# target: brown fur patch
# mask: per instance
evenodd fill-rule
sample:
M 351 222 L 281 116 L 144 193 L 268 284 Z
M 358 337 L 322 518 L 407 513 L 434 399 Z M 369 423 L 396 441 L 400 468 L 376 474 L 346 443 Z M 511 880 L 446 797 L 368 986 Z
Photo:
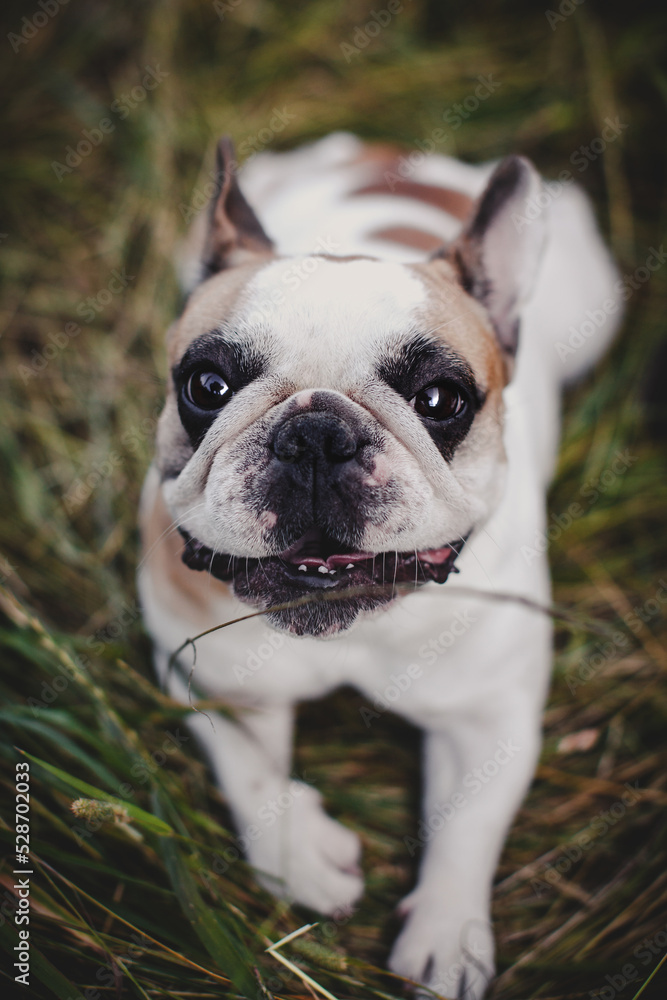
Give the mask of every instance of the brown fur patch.
M 459 282 L 456 269 L 445 259 L 437 258 L 426 262 L 409 265 L 423 281 L 428 291 L 427 305 L 423 311 L 424 330 L 440 337 L 470 363 L 480 384 L 487 393 L 487 398 L 497 398 L 499 403 L 500 393 L 507 382 L 509 375 L 504 354 L 483 308 L 464 291 Z
M 191 296 L 181 317 L 169 330 L 167 338 L 168 361 L 170 365 L 177 363 L 195 338 L 218 327 L 231 312 L 250 279 L 262 268 L 277 258 L 272 256 L 260 257 L 253 255 L 250 261 L 240 263 L 213 276 L 198 286 Z
M 352 162 L 357 163 L 376 163 L 381 166 L 383 170 L 388 169 L 390 165 L 395 165 L 403 151 L 400 146 L 387 143 L 369 143 L 364 145 L 359 155 L 354 158 Z
M 321 258 L 334 263 L 345 263 L 358 260 L 376 260 L 377 258 L 364 254 L 334 255 L 323 253 L 317 253 L 312 255 L 316 257 Z
M 178 617 L 186 617 L 191 620 L 205 625 L 211 621 L 213 603 L 231 595 L 228 586 L 206 572 L 198 572 L 190 569 L 182 562 L 183 540 L 174 525 L 163 499 L 161 490 L 158 486 L 153 499 L 141 516 L 141 530 L 145 569 L 149 572 L 156 596 L 162 608 Z
M 442 246 L 442 239 L 434 234 L 415 228 L 399 226 L 376 230 L 368 234 L 369 239 L 384 240 L 430 252 L 435 250 Z
M 391 185 L 386 177 L 365 185 L 350 193 L 350 197 L 374 194 L 392 195 L 399 197 L 405 197 L 431 205 L 460 220 L 465 220 L 470 216 L 475 202 L 467 195 L 459 191 L 434 185 L 421 183 L 400 177 L 393 172 Z M 398 167 L 398 163 L 394 163 L 394 172 Z M 388 168 L 385 173 L 390 172 L 392 168 Z

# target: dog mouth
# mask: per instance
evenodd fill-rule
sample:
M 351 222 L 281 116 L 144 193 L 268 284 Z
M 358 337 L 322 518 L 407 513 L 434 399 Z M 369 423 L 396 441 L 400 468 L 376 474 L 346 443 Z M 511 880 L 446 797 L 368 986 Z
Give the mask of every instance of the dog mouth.
M 277 555 L 262 557 L 241 557 L 215 552 L 183 529 L 179 529 L 186 543 L 181 559 L 190 569 L 209 572 L 219 580 L 234 584 L 239 596 L 246 596 L 250 581 L 259 572 L 266 579 L 277 575 L 283 578 L 283 585 L 301 593 L 313 590 L 343 590 L 353 587 L 407 583 L 423 584 L 429 582 L 444 583 L 452 571 L 459 572 L 454 564 L 464 543 L 465 538 L 433 549 L 404 552 L 391 551 L 375 553 L 358 550 L 339 541 L 317 527 L 313 527 L 294 543 Z

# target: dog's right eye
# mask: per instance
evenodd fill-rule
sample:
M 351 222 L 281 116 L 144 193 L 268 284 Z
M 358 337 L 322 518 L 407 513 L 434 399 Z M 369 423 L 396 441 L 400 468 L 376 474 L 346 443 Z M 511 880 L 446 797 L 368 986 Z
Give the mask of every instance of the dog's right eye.
M 223 376 L 216 371 L 198 370 L 191 374 L 185 385 L 185 394 L 188 401 L 200 410 L 210 411 L 222 408 L 232 395 L 232 390 Z

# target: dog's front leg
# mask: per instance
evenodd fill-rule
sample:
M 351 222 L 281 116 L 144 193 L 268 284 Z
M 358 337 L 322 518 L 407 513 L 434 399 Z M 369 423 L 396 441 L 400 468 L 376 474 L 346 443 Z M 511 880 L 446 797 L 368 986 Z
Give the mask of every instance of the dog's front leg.
M 329 817 L 321 806 L 321 796 L 311 785 L 290 777 L 293 712 L 291 704 L 240 711 L 235 722 L 216 714 L 210 719 L 203 715 L 194 715 L 187 721 L 210 761 L 216 779 L 230 806 L 242 846 L 261 883 L 275 894 L 328 914 L 350 909 L 364 890 L 359 868 L 360 842 L 354 833 Z
M 407 921 L 394 947 L 389 964 L 395 972 L 422 983 L 443 996 L 479 1000 L 494 972 L 494 950 L 490 919 L 490 901 L 492 881 L 507 830 L 533 776 L 540 745 L 539 712 L 534 705 L 515 699 L 512 704 L 499 702 L 485 710 L 477 706 L 448 720 L 442 729 L 426 732 L 424 814 L 418 842 L 424 853 L 416 889 L 400 904 Z

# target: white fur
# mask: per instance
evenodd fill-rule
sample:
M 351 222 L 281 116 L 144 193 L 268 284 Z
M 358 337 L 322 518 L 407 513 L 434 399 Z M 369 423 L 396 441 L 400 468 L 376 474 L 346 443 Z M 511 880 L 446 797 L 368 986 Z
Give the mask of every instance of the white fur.
M 453 464 L 447 464 L 407 404 L 395 392 L 369 384 L 369 370 L 380 345 L 419 325 L 419 314 L 427 299 L 422 282 L 402 264 L 364 260 L 333 262 L 322 257 L 310 257 L 315 269 L 310 273 L 299 271 L 309 259 L 301 256 L 276 261 L 261 269 L 247 285 L 234 311 L 225 318 L 225 325 L 238 336 L 270 324 L 270 375 L 253 383 L 252 394 L 240 394 L 225 407 L 182 475 L 162 487 L 169 509 L 183 527 L 209 547 L 235 555 L 266 555 L 266 544 L 254 511 L 249 509 L 238 482 L 248 475 L 244 467 L 255 440 L 269 438 L 271 428 L 280 423 L 296 392 L 313 389 L 325 390 L 342 400 L 366 422 L 375 417 L 387 435 L 383 457 L 391 467 L 392 486 L 400 488 L 405 499 L 399 513 L 404 522 L 399 529 L 393 517 L 386 518 L 381 526 L 369 523 L 360 548 L 371 551 L 430 549 L 467 534 L 471 526 L 484 523 L 496 501 L 503 470 L 491 461 L 482 462 L 463 451 Z M 464 323 L 453 303 L 450 323 Z M 252 470 L 261 490 L 262 466 Z M 301 273 L 305 276 L 293 289 L 289 282 Z M 274 303 L 276 294 L 281 296 L 279 308 Z
M 506 391 L 505 447 L 509 466 L 504 492 L 498 504 L 490 471 L 482 476 L 478 493 L 488 496 L 476 519 L 486 523 L 473 536 L 458 561 L 460 572 L 441 587 L 430 584 L 332 642 L 284 636 L 272 647 L 268 625 L 256 618 L 198 641 L 195 682 L 203 691 L 249 709 L 242 728 L 215 715 L 215 732 L 201 715 L 190 723 L 206 751 L 241 833 L 255 827 L 260 834 L 247 842 L 249 860 L 272 889 L 327 914 L 351 907 L 364 889 L 357 868 L 359 840 L 325 815 L 316 792 L 291 780 L 291 708 L 298 700 L 321 696 L 343 683 L 353 684 L 367 696 L 369 709 L 413 663 L 421 670 L 390 705 L 426 731 L 424 818 L 438 817 L 437 808 L 464 799 L 424 846 L 418 885 L 405 902 L 406 923 L 393 949 L 390 965 L 398 973 L 419 981 L 428 963 L 427 985 L 438 992 L 479 1000 L 493 972 L 493 942 L 489 927 L 490 886 L 507 830 L 531 780 L 539 751 L 541 712 L 547 690 L 551 660 L 550 619 L 519 604 L 461 594 L 460 587 L 516 595 L 547 604 L 551 595 L 546 557 L 527 558 L 520 553 L 545 529 L 545 491 L 556 456 L 560 383 L 580 372 L 599 354 L 615 330 L 611 318 L 568 367 L 561 364 L 554 343 L 613 291 L 614 271 L 582 194 L 572 187 L 551 206 L 549 242 L 531 301 L 526 305 L 514 378 Z M 321 238 L 339 242 L 336 254 L 385 251 L 390 259 L 419 260 L 418 252 L 363 242 L 364 230 L 422 221 L 400 201 L 371 197 L 357 211 L 340 205 L 345 193 L 363 182 L 365 166 L 352 163 L 358 140 L 338 135 L 290 154 L 257 156 L 245 170 L 243 189 L 281 251 L 308 251 Z M 312 338 L 312 357 L 294 391 L 324 387 L 337 392 L 354 381 L 356 359 L 378 330 L 404 326 L 419 308 L 425 292 L 401 263 L 381 272 L 366 260 L 343 265 L 322 262 L 291 301 L 284 338 Z M 167 655 L 201 627 L 161 608 L 149 573 L 139 574 L 146 624 L 158 643 L 157 667 L 164 681 Z M 449 500 L 438 507 L 431 496 L 418 520 L 425 526 L 445 516 L 455 528 L 457 505 L 473 504 L 441 460 L 437 469 L 425 443 L 397 428 L 404 436 L 406 456 L 422 449 L 420 469 L 430 471 Z M 432 155 L 412 178 L 458 187 L 478 196 L 493 166 L 472 167 Z M 250 285 L 237 318 L 241 325 L 251 310 L 270 311 L 270 291 L 280 286 L 292 260 L 269 265 Z M 423 206 L 431 229 L 450 239 L 459 224 Z M 196 493 L 179 495 L 177 481 L 164 492 L 173 509 L 181 513 L 200 499 Z M 248 610 L 233 599 L 219 601 L 215 617 L 220 623 Z M 208 504 L 225 492 L 223 471 L 212 482 Z M 215 434 L 205 455 L 200 448 L 191 461 L 205 463 L 220 445 Z M 204 533 L 208 521 L 199 511 L 184 520 Z M 146 482 L 145 503 L 160 486 L 154 472 Z M 185 702 L 188 690 L 173 676 L 169 688 Z M 228 418 L 249 426 L 250 415 L 231 411 Z M 276 816 L 265 808 L 282 797 L 285 808 Z M 470 775 L 483 768 L 486 779 L 478 790 Z M 369 295 L 377 309 L 371 316 L 365 308 Z

